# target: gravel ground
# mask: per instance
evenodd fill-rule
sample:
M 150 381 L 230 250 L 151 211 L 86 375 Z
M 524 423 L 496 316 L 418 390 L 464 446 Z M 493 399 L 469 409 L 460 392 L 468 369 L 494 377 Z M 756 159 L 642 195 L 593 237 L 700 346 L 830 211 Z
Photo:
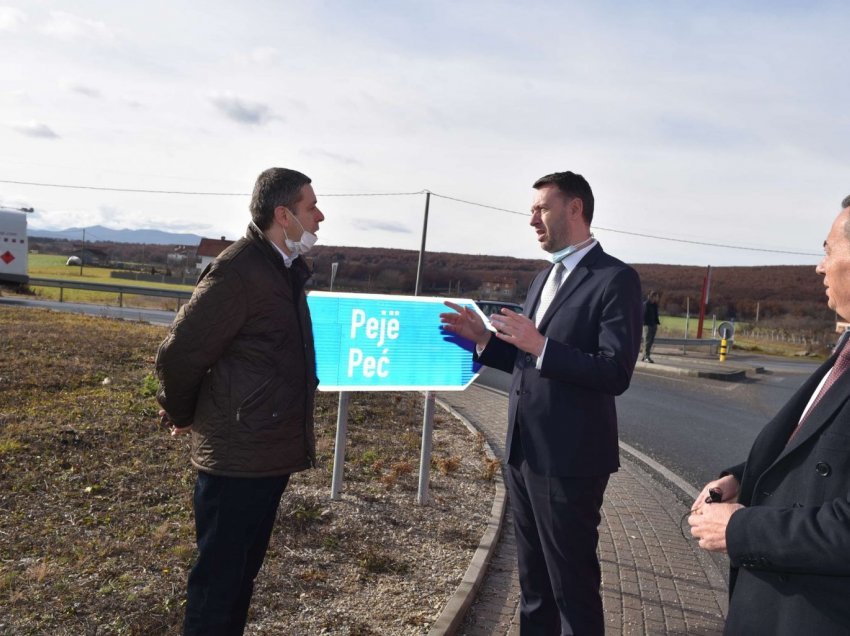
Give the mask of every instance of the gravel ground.
M 418 461 L 399 459 L 387 462 L 373 459 L 370 452 L 350 451 L 343 497 L 338 501 L 329 501 L 328 476 L 315 470 L 308 483 L 296 476 L 292 489 L 286 494 L 268 557 L 257 588 L 248 634 L 425 634 L 462 579 L 485 528 L 495 491 L 489 477 L 492 466 L 485 459 L 480 439 L 449 415 L 437 412 L 434 439 L 435 459 L 432 463 L 429 504 L 424 506 L 416 505 Z M 399 402 L 407 412 L 421 414 L 421 396 L 406 393 Z M 418 434 L 410 430 L 399 437 L 411 452 L 419 443 Z M 297 520 L 299 510 L 312 510 L 313 523 L 301 528 Z M 320 532 L 321 546 L 307 535 Z M 321 440 L 331 436 L 331 427 L 325 427 Z

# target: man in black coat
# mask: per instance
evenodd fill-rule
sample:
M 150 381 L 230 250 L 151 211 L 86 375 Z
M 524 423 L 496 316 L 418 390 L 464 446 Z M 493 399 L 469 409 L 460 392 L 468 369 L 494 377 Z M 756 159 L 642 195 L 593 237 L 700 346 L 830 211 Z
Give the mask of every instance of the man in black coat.
M 476 343 L 477 358 L 484 364 L 512 373 L 506 446 L 506 475 L 515 523 L 521 590 L 521 634 L 603 635 L 604 623 L 600 593 L 600 568 L 596 552 L 602 499 L 610 474 L 619 468 L 615 396 L 627 390 L 639 351 L 642 324 L 640 278 L 632 268 L 604 252 L 590 232 L 594 201 L 590 186 L 582 176 L 567 171 L 548 175 L 536 181 L 530 223 L 553 264 L 538 274 L 529 288 L 522 315 L 505 309 L 490 318 L 495 334 L 488 330 L 474 310 L 447 303 L 455 311 L 441 315 L 446 328 Z
M 646 328 L 644 350 L 644 354 L 642 360 L 650 363 L 654 362 L 651 357 L 651 350 L 654 342 L 658 327 L 660 324 L 658 303 L 660 297 L 657 291 L 652 290 L 648 292 L 646 300 L 644 304 L 643 323 Z
M 803 385 L 757 437 L 745 463 L 726 470 L 720 478 L 707 484 L 694 504 L 689 522 L 701 548 L 728 553 L 730 561 L 730 604 L 725 633 L 732 635 L 850 635 L 850 372 L 850 346 L 843 337 L 832 356 Z M 823 276 L 829 308 L 844 318 L 850 317 L 850 197 L 845 198 L 824 244 L 825 255 L 815 270 Z M 719 489 L 721 503 L 707 503 L 712 488 Z
M 315 466 L 314 393 L 317 385 L 312 327 L 304 286 L 311 273 L 302 256 L 313 246 L 323 216 L 309 177 L 295 170 L 271 167 L 257 177 L 250 205 L 251 219 L 246 236 L 231 245 L 204 271 L 189 303 L 184 305 L 157 353 L 156 368 L 161 387 L 157 395 L 164 424 L 170 426 L 173 435 L 192 434 L 192 464 L 198 470 L 193 499 L 198 557 L 188 579 L 184 636 L 237 636 L 244 632 L 255 581 L 264 560 L 280 502 L 291 474 Z

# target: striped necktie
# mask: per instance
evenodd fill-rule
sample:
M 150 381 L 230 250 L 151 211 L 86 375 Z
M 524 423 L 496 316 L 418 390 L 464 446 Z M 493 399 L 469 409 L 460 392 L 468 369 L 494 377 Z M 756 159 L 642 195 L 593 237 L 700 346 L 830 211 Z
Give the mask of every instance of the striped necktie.
M 540 301 L 535 312 L 535 326 L 539 326 L 544 316 L 556 294 L 561 284 L 565 272 L 565 268 L 562 261 L 555 263 L 550 272 L 549 276 L 541 293 Z
M 822 386 L 811 406 L 806 412 L 790 436 L 788 442 L 790 442 L 799 431 L 817 405 L 828 391 L 850 367 L 850 345 L 845 344 L 838 355 L 828 377 Z

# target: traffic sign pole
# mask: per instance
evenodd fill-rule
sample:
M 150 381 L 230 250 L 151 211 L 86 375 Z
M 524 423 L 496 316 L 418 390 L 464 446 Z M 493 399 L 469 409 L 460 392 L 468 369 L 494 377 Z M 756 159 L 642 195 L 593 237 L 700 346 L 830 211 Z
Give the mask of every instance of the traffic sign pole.
M 425 397 L 422 440 L 421 446 L 419 480 L 417 499 L 417 503 L 421 505 L 427 504 L 428 500 L 428 492 L 430 476 L 430 468 L 432 447 L 433 429 L 433 424 L 435 404 L 435 393 L 431 391 L 427 391 Z
M 347 441 L 347 426 L 350 394 L 345 391 L 341 391 L 339 397 L 338 412 L 336 433 L 334 455 L 334 461 L 332 483 L 331 498 L 337 501 L 340 497 L 344 475 L 344 465 L 345 449 Z

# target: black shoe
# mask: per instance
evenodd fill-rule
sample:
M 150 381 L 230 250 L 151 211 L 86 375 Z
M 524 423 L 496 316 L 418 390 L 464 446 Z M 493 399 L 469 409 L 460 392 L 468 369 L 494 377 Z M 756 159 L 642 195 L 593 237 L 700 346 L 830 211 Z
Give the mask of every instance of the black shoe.
M 646 358 L 645 356 L 645 360 L 650 363 L 654 363 L 654 362 L 651 358 L 647 356 Z

